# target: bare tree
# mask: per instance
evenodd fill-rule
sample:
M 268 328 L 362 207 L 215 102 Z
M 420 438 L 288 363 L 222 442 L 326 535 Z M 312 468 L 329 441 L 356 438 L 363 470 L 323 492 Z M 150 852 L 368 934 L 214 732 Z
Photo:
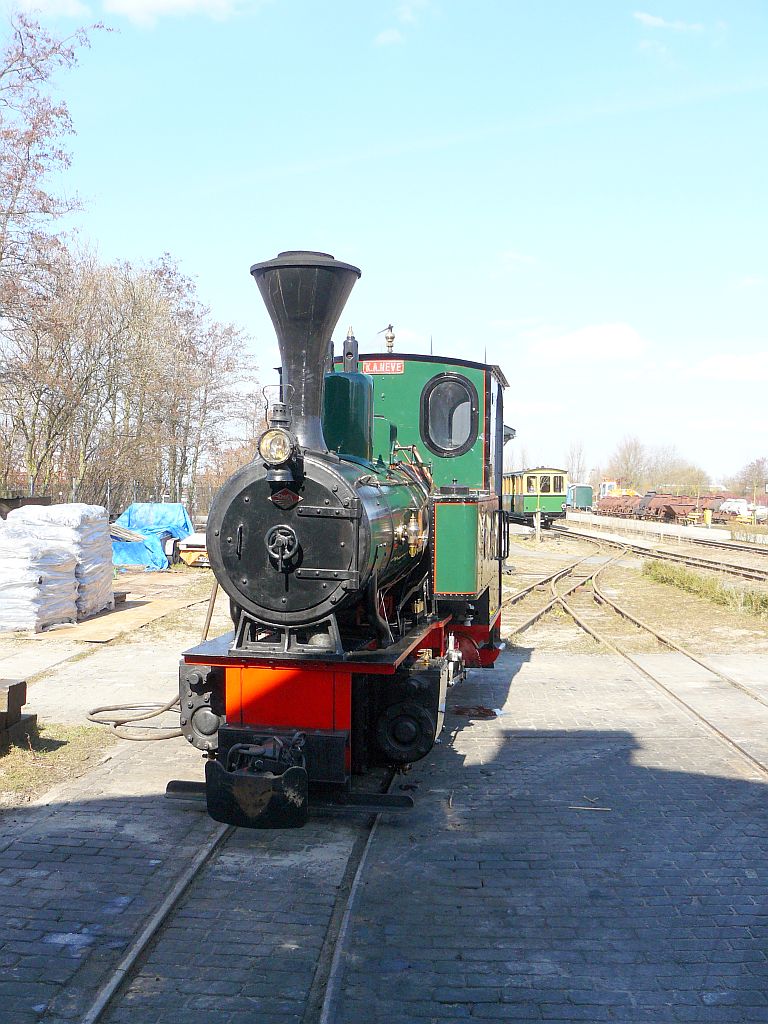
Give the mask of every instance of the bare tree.
M 59 285 L 59 265 L 64 246 L 57 220 L 78 204 L 58 188 L 60 176 L 71 162 L 64 142 L 73 129 L 66 104 L 50 95 L 53 75 L 76 64 L 78 48 L 89 44 L 87 32 L 81 29 L 65 39 L 50 34 L 33 18 L 17 11 L 10 16 L 6 41 L 0 53 L 0 323 L 3 335 L 0 345 L 0 413 L 7 422 L 12 462 L 6 457 L 2 470 L 4 486 L 18 486 L 21 475 L 30 481 L 30 486 L 47 485 L 53 471 L 55 452 L 64 435 L 70 381 L 55 345 L 59 331 L 50 300 Z
M 730 488 L 751 501 L 766 502 L 766 485 L 768 485 L 768 457 L 758 457 L 745 465 L 728 482 Z
M 11 16 L 7 41 L 0 55 L 0 301 L 4 310 L 9 306 L 23 307 L 28 314 L 34 309 L 38 279 L 54 271 L 61 236 L 55 230 L 59 217 L 77 207 L 77 200 L 57 189 L 59 178 L 71 162 L 64 140 L 74 131 L 66 103 L 51 96 L 51 81 L 56 72 L 76 66 L 78 49 L 89 44 L 87 30 L 80 29 L 66 39 L 51 35 L 36 20 L 16 11 Z
M 163 313 L 158 336 L 161 340 L 156 353 L 166 368 L 171 364 L 176 372 L 164 374 L 162 393 L 157 396 L 155 404 L 156 430 L 162 449 L 161 456 L 163 485 L 172 500 L 186 500 L 194 505 L 197 474 L 226 432 L 226 425 L 233 417 L 232 407 L 243 387 L 255 379 L 255 367 L 249 353 L 249 344 L 242 332 L 233 325 L 214 322 L 209 311 L 198 299 L 194 282 L 181 273 L 176 263 L 167 254 L 151 268 L 151 275 L 161 297 Z
M 582 482 L 586 475 L 586 463 L 582 441 L 573 441 L 570 445 L 566 457 L 566 468 L 570 482 Z
M 615 479 L 622 487 L 635 489 L 642 492 L 649 490 L 678 494 L 702 494 L 709 486 L 709 477 L 705 470 L 683 458 L 674 447 L 655 447 L 643 445 L 637 437 L 625 437 L 619 444 L 608 462 L 606 473 L 608 479 Z
M 608 462 L 607 471 L 609 477 L 616 480 L 623 488 L 641 488 L 644 484 L 647 468 L 647 453 L 644 446 L 636 436 L 625 436 L 618 444 Z
M 25 482 L 19 468 L 22 464 L 20 438 L 16 425 L 8 412 L 0 405 L 0 435 L 3 439 L 3 444 L 0 444 L 0 495 L 8 495 L 16 491 L 23 491 L 25 487 Z
M 0 469 L 5 478 L 29 481 L 31 491 L 61 493 L 70 498 L 122 506 L 137 498 L 184 500 L 194 505 L 197 478 L 225 446 L 239 443 L 242 433 L 229 429 L 240 413 L 239 396 L 254 374 L 248 339 L 233 325 L 216 323 L 197 298 L 194 282 L 182 276 L 171 260 L 138 270 L 125 263 L 102 267 L 91 253 L 69 253 L 63 248 L 59 265 L 36 315 L 28 319 L 8 317 L 0 323 L 0 413 L 15 444 Z
M 196 477 L 195 499 L 199 508 L 208 508 L 216 492 L 235 471 L 252 460 L 255 455 L 258 438 L 267 425 L 265 403 L 259 390 L 255 388 L 230 394 L 230 405 L 220 424 L 224 428 L 215 433 L 206 451 L 205 468 Z
M 58 227 L 61 216 L 77 207 L 77 200 L 57 187 L 71 160 L 65 143 L 73 128 L 65 101 L 53 97 L 52 76 L 77 64 L 77 50 L 89 42 L 85 29 L 67 38 L 54 37 L 28 16 L 17 12 L 11 16 L 9 36 L 0 56 L 0 423 L 5 443 L 0 454 L 0 482 L 4 489 L 48 490 L 84 500 L 125 504 L 135 497 L 194 501 L 197 477 L 210 471 L 210 461 L 226 450 L 228 425 L 238 410 L 238 396 L 255 375 L 245 336 L 233 325 L 217 323 L 200 300 L 194 284 L 167 255 L 149 267 L 102 266 L 93 253 L 72 250 Z
M 674 447 L 667 446 L 648 449 L 646 472 L 644 485 L 647 489 L 676 494 L 695 494 L 704 492 L 709 485 L 709 477 L 705 470 L 680 456 Z

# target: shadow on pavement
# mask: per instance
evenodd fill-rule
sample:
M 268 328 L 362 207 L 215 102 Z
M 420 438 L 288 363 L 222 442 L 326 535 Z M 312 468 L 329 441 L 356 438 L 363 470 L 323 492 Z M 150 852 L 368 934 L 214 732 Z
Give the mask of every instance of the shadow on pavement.
M 417 801 L 409 815 L 382 815 L 349 927 L 341 1005 L 335 1023 L 473 1020 L 768 1022 L 768 898 L 768 811 L 765 784 L 741 778 L 711 738 L 687 725 L 677 737 L 662 730 L 641 739 L 629 729 L 516 729 L 510 714 L 492 720 L 452 716 L 440 747 L 402 779 Z M 129 762 L 124 793 L 102 795 L 93 788 L 64 803 L 0 813 L 0 883 L 5 911 L 0 940 L 0 1021 L 79 1021 L 103 977 L 116 964 L 179 873 L 216 827 L 205 815 L 153 796 L 132 795 Z M 236 1018 L 301 1022 L 316 965 L 360 819 L 317 815 L 304 830 L 274 833 L 241 831 L 212 861 L 203 880 L 182 902 L 178 919 L 153 948 L 123 1007 L 105 1018 L 112 1024 L 172 1020 L 177 1024 L 219 1024 Z M 503 672 L 477 672 L 449 694 L 449 706 L 502 708 L 530 651 L 517 648 Z

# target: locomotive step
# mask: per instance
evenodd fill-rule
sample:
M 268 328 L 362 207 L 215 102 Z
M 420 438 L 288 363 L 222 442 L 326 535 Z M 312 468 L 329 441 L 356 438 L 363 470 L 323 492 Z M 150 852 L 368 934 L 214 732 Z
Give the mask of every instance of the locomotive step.
M 362 809 L 381 810 L 408 810 L 414 808 L 414 799 L 406 794 L 369 793 L 364 792 L 350 792 L 337 799 L 313 799 L 310 794 L 309 807 Z M 192 803 L 204 803 L 206 799 L 206 787 L 204 782 L 183 780 L 170 780 L 166 787 L 165 798 Z
M 165 793 L 165 798 L 194 803 L 200 802 L 205 803 L 205 783 L 199 781 L 177 780 L 172 780 L 167 783 Z
M 411 810 L 414 806 L 414 799 L 406 794 L 371 793 L 363 792 L 352 792 L 344 794 L 338 799 L 310 799 L 310 806 L 338 809 L 347 807 L 357 809 L 368 809 L 376 811 L 387 810 Z

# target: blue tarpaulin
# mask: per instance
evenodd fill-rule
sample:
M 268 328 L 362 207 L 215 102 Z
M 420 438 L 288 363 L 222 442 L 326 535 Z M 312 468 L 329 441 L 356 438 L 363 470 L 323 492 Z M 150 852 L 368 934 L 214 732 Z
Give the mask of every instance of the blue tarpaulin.
M 148 569 L 155 569 L 162 570 L 168 568 L 168 561 L 165 555 L 162 544 L 159 538 L 148 534 L 143 541 L 127 542 L 112 539 L 112 561 L 114 565 L 135 565 L 144 566 Z
M 117 525 L 141 534 L 144 541 L 127 542 L 112 540 L 113 565 L 143 565 L 148 569 L 168 569 L 168 562 L 164 550 L 164 541 L 171 537 L 181 539 L 193 533 L 192 523 L 184 506 L 179 503 L 132 503 L 116 521 Z
M 117 525 L 140 533 L 157 535 L 168 534 L 179 539 L 186 537 L 193 532 L 193 527 L 185 506 L 180 503 L 131 503 L 116 521 Z

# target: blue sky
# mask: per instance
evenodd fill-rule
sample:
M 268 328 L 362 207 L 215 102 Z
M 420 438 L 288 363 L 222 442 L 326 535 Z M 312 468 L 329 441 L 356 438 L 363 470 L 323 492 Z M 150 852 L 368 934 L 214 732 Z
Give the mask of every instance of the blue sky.
M 669 445 L 719 478 L 768 450 L 768 7 L 765 3 L 527 0 L 404 0 L 46 0 L 35 5 L 57 31 L 99 19 L 119 31 L 96 34 L 78 69 L 59 81 L 77 128 L 68 183 L 87 203 L 78 225 L 106 259 L 149 260 L 168 250 L 193 277 L 219 320 L 235 320 L 251 332 L 266 383 L 276 359 L 275 336 L 248 271 L 250 264 L 290 248 L 317 248 L 362 268 L 336 336 L 351 322 L 364 350 L 381 347 L 375 333 L 392 321 L 400 350 L 441 353 L 500 362 L 510 381 L 506 416 L 531 462 L 561 463 L 571 442 L 582 442 L 589 467 L 605 462 L 622 435 L 633 434 L 649 445 Z

